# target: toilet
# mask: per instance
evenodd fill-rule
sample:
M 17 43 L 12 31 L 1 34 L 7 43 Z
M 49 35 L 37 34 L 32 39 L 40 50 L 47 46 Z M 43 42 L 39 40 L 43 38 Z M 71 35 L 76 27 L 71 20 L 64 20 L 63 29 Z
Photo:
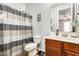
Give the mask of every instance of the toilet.
M 37 48 L 38 48 L 37 45 L 41 43 L 41 36 L 34 36 L 33 39 L 34 43 L 32 43 L 26 44 L 24 48 L 25 52 L 29 53 L 28 54 L 28 56 L 33 56 L 37 54 L 38 53 Z

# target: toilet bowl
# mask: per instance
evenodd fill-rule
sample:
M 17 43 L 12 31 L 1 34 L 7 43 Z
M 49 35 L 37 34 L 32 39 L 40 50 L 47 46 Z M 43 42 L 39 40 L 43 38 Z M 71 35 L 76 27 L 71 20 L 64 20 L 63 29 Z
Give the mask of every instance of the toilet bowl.
M 34 47 L 38 46 L 34 43 L 30 43 L 26 45 L 25 46 L 24 50 L 30 52 L 28 51 L 32 51 L 34 49 L 36 48 Z
M 34 36 L 33 39 L 34 43 L 30 43 L 25 45 L 24 49 L 27 53 L 28 51 L 28 55 L 31 56 L 35 55 L 37 52 L 37 45 L 41 43 L 41 36 Z
M 33 43 L 30 43 L 26 45 L 25 46 L 24 48 L 25 52 L 29 53 L 26 55 L 31 56 L 35 56 L 33 55 L 37 54 L 37 44 Z

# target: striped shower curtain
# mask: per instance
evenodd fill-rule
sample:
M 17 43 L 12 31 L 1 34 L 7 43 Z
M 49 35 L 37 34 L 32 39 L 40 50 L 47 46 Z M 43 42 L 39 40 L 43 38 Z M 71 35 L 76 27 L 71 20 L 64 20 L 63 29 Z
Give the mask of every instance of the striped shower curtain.
M 4 4 L 0 4 L 0 55 L 3 56 L 11 56 L 9 55 L 14 56 L 19 55 L 23 55 L 23 53 L 24 49 L 23 49 L 25 44 L 26 44 L 29 42 L 27 41 L 32 42 L 33 42 L 32 39 L 32 16 L 25 13 L 26 12 L 19 11 L 8 6 Z

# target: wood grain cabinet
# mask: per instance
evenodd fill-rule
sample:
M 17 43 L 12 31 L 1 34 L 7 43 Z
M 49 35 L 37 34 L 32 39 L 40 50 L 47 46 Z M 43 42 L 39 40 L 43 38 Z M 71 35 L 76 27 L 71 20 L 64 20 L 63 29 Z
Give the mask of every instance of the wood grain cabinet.
M 61 43 L 62 42 L 49 39 L 46 39 L 46 47 L 45 45 L 46 49 L 46 56 L 60 56 L 61 54 Z
M 63 55 L 66 56 L 79 56 L 79 44 L 66 43 L 64 43 L 64 50 Z
M 72 52 L 70 51 L 65 50 L 64 49 L 63 56 L 79 56 L 79 53 Z
M 46 39 L 45 46 L 46 44 L 45 48 L 46 50 L 44 51 L 46 51 L 45 55 L 48 56 L 79 56 L 79 44 L 75 44 L 66 42 L 58 41 L 51 39 Z

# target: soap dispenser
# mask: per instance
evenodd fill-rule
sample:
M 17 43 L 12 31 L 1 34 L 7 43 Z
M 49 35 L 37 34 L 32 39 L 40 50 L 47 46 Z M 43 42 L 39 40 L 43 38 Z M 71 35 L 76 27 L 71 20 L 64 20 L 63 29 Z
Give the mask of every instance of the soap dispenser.
M 60 35 L 59 34 L 59 30 L 57 28 L 56 32 L 56 36 Z

